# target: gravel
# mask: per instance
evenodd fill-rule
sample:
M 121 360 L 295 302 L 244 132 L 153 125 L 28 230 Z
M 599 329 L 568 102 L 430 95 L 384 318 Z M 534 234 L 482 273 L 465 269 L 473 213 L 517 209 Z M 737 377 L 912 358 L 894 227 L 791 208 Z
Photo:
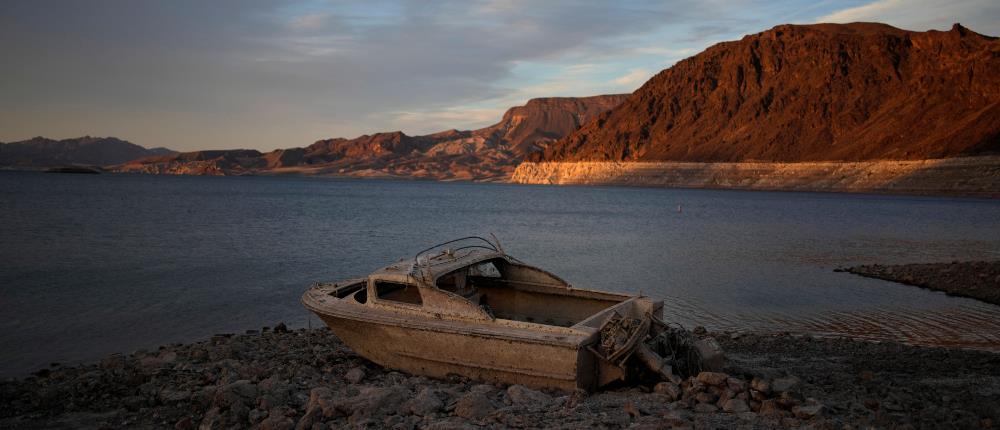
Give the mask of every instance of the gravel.
M 459 377 L 439 380 L 387 370 L 356 355 L 326 329 L 280 331 L 266 330 L 240 335 L 217 335 L 204 342 L 163 346 L 159 350 L 113 355 L 98 363 L 73 367 L 52 367 L 25 378 L 0 381 L 0 428 L 117 428 L 122 427 L 195 429 L 247 428 L 266 429 L 386 428 L 665 428 L 841 428 L 850 427 L 989 428 L 1000 422 L 1000 354 L 986 352 L 834 339 L 746 334 L 710 333 L 725 347 L 729 360 L 724 372 L 697 374 L 679 384 L 654 381 L 592 393 L 537 390 L 525 387 L 485 384 Z

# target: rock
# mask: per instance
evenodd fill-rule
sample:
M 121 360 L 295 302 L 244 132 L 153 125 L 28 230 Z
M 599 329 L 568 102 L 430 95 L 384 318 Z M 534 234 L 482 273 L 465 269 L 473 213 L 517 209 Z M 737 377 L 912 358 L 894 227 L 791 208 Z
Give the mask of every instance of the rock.
M 259 430 L 295 430 L 295 422 L 292 418 L 287 416 L 288 410 L 280 407 L 271 410 L 268 417 L 261 421 L 259 426 Z
M 470 392 L 459 399 L 455 408 L 455 415 L 474 421 L 481 421 L 494 412 L 495 408 L 490 400 L 484 394 L 476 392 Z
M 480 427 L 468 423 L 460 418 L 453 417 L 451 418 L 447 418 L 443 420 L 435 421 L 427 425 L 424 429 L 429 430 L 478 430 Z
M 364 378 L 365 374 L 364 370 L 359 367 L 354 367 L 345 373 L 345 378 L 349 383 L 353 384 L 357 384 L 361 382 Z
M 191 398 L 191 393 L 188 391 L 177 391 L 169 389 L 165 389 L 159 393 L 160 400 L 164 403 L 175 403 L 188 400 Z
M 791 409 L 801 403 L 802 399 L 801 396 L 794 392 L 786 391 L 781 393 L 779 397 L 775 399 L 777 401 L 778 405 L 786 409 Z
M 800 380 L 793 376 L 788 377 L 778 378 L 773 380 L 770 385 L 772 390 L 776 392 L 786 392 L 794 390 L 800 384 Z
M 718 402 L 720 407 L 725 401 L 733 398 L 740 394 L 729 389 L 730 388 L 726 388 L 719 391 L 718 398 Z
M 718 411 L 718 407 L 713 404 L 705 403 L 699 403 L 692 408 L 695 412 L 704 413 L 712 413 Z
M 754 377 L 752 380 L 750 386 L 752 389 L 757 391 L 765 395 L 770 393 L 772 388 L 770 383 L 768 380 Z
M 325 387 L 318 387 L 311 390 L 307 406 L 307 411 L 318 410 L 325 417 L 333 417 L 336 413 L 336 408 L 334 402 L 334 396 L 330 389 Z
M 478 384 L 469 388 L 468 392 L 477 393 L 488 395 L 494 393 L 496 390 L 496 386 L 489 384 Z
M 750 407 L 746 401 L 741 399 L 734 398 L 726 401 L 723 407 L 723 411 L 731 413 L 739 413 L 746 412 L 750 411 Z
M 611 428 L 624 428 L 630 425 L 630 416 L 623 410 L 619 411 L 614 411 L 606 413 L 602 413 L 600 416 L 600 422 L 605 425 Z
M 429 388 L 425 388 L 406 404 L 404 408 L 415 415 L 422 416 L 429 416 L 442 410 L 444 405 L 442 401 L 437 394 L 436 390 Z
M 200 430 L 209 430 L 222 429 L 226 427 L 225 423 L 225 419 L 221 413 L 220 409 L 217 407 L 213 407 L 208 410 L 197 428 Z
M 507 389 L 507 393 L 512 402 L 517 405 L 528 405 L 537 408 L 542 408 L 548 406 L 552 400 L 550 396 L 544 393 L 526 387 L 522 385 L 512 385 Z
M 320 420 L 324 413 L 321 407 L 317 406 L 311 406 L 299 421 L 295 424 L 295 430 L 311 430 L 314 424 L 315 424 Z
M 772 399 L 762 400 L 758 413 L 764 415 L 772 416 L 777 415 L 782 415 L 783 411 L 779 407 L 776 400 Z
M 727 382 L 728 376 L 727 374 L 718 372 L 700 372 L 697 377 L 697 381 L 707 385 L 716 386 L 720 386 Z
M 693 328 L 692 332 L 694 335 L 701 336 L 707 334 L 707 331 L 705 327 L 701 326 L 697 326 Z
M 158 358 L 162 364 L 171 364 L 177 361 L 177 353 L 171 350 L 164 350 L 159 354 Z
M 578 388 L 568 397 L 567 403 L 567 407 L 574 408 L 578 406 L 582 403 L 589 397 L 590 393 L 584 389 Z
M 743 392 L 747 390 L 748 384 L 743 380 L 738 378 L 730 377 L 726 380 L 726 384 L 729 390 L 735 393 Z
M 366 387 L 361 389 L 358 394 L 344 403 L 341 407 L 350 411 L 352 420 L 363 418 L 373 418 L 396 413 L 398 412 L 408 394 L 404 389 L 398 386 L 391 386 L 389 387 Z
M 191 417 L 189 416 L 181 419 L 176 422 L 174 426 L 174 430 L 192 430 L 195 428 Z
M 263 420 L 263 419 L 267 417 L 268 413 L 264 410 L 258 409 L 252 409 L 248 414 L 248 421 L 252 424 L 256 424 Z
M 623 409 L 628 415 L 628 416 L 634 419 L 639 418 L 641 414 L 637 407 L 631 402 L 627 402 L 623 405 Z
M 145 397 L 141 396 L 127 396 L 121 400 L 122 405 L 124 405 L 127 410 L 132 411 L 138 411 L 149 404 Z
M 219 387 L 216 392 L 213 402 L 213 406 L 224 408 L 232 408 L 237 404 L 247 405 L 254 404 L 257 396 L 257 388 L 250 380 L 239 380 L 229 384 Z
M 671 401 L 676 401 L 682 396 L 682 392 L 679 386 L 675 384 L 668 382 L 659 382 L 654 388 L 654 392 L 667 395 Z
M 292 401 L 292 388 L 288 382 L 272 377 L 264 380 L 257 384 L 259 396 L 258 403 L 258 407 L 266 411 L 278 406 L 287 405 Z M 305 402 L 299 402 L 296 404 L 305 405 Z
M 661 418 L 661 421 L 672 428 L 686 426 L 690 425 L 689 419 L 690 419 L 689 413 L 687 411 L 677 410 L 667 411 Z
M 867 382 L 873 380 L 875 376 L 873 372 L 869 370 L 865 370 L 865 371 L 860 372 L 859 376 L 860 380 Z
M 821 404 L 814 404 L 808 405 L 797 406 L 792 409 L 793 414 L 800 419 L 811 419 L 818 416 L 822 415 L 825 411 L 825 407 Z
M 878 410 L 880 406 L 880 402 L 878 400 L 869 398 L 864 400 L 863 403 L 866 408 L 874 411 Z
M 99 366 L 103 369 L 108 370 L 122 369 L 126 367 L 126 363 L 125 356 L 120 353 L 115 353 L 109 355 L 102 359 Z
M 719 397 L 715 394 L 710 392 L 703 392 L 699 393 L 695 396 L 695 400 L 699 403 L 716 403 Z

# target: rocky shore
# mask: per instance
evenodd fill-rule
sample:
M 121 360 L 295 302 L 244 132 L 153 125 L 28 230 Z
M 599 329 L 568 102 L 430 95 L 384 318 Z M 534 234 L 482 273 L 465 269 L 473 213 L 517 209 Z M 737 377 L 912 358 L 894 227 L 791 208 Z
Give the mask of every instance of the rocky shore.
M 774 335 L 713 334 L 727 351 L 729 361 L 724 373 L 704 373 L 681 381 L 621 387 L 596 393 L 540 391 L 520 386 L 495 386 L 458 377 L 436 380 L 382 369 L 355 354 L 326 329 L 287 331 L 281 325 L 275 330 L 251 331 L 241 335 L 217 335 L 202 343 L 166 345 L 157 350 L 110 356 L 99 363 L 74 367 L 54 365 L 27 378 L 0 382 L 0 428 L 197 428 L 318 429 L 335 428 L 454 429 L 479 428 L 851 428 L 871 426 L 885 428 L 991 428 L 1000 423 L 1000 354 L 976 351 L 914 347 L 896 344 Z
M 908 264 L 898 265 L 882 265 L 878 264 L 857 266 L 839 270 L 867 277 L 886 280 L 944 292 L 950 295 L 973 298 L 992 304 L 1000 305 L 1000 261 L 981 261 L 961 262 L 955 261 L 948 263 Z
M 918 160 L 880 160 L 856 162 L 640 162 L 523 162 L 514 172 L 510 182 L 526 184 L 639 186 L 654 187 L 817 192 L 839 192 L 1000 197 L 1000 157 L 992 156 Z

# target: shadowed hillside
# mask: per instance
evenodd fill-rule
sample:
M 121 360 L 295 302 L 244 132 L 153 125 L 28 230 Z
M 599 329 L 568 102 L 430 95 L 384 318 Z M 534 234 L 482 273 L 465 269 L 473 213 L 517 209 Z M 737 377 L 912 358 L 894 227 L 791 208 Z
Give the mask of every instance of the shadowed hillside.
M 174 153 L 173 151 L 163 148 L 148 149 L 113 137 L 106 138 L 85 136 L 77 138 L 59 140 L 37 137 L 27 140 L 9 143 L 0 143 L 0 166 L 25 167 L 46 167 L 66 165 L 86 165 L 99 166 L 117 164 L 143 157 Z

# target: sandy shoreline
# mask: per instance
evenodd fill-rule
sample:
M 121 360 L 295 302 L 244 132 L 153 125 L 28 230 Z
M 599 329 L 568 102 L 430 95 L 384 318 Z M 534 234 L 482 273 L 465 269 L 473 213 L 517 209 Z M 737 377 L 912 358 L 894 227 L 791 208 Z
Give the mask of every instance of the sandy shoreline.
M 535 391 L 519 386 L 492 386 L 460 378 L 435 380 L 382 369 L 353 353 L 326 329 L 302 330 L 287 332 L 253 332 L 242 335 L 215 335 L 210 341 L 164 346 L 160 350 L 110 356 L 96 364 L 46 369 L 28 378 L 0 381 L 0 428 L 100 428 L 104 427 L 313 429 L 336 428 L 505 428 L 509 427 L 602 428 L 655 428 L 675 426 L 699 428 L 776 428 L 808 425 L 818 428 L 842 428 L 846 425 L 885 427 L 908 425 L 930 428 L 988 428 L 1000 422 L 996 399 L 1000 394 L 1000 353 L 906 346 L 898 344 L 788 336 L 712 334 L 723 344 L 729 358 L 725 376 L 673 385 L 624 387 L 591 394 Z

